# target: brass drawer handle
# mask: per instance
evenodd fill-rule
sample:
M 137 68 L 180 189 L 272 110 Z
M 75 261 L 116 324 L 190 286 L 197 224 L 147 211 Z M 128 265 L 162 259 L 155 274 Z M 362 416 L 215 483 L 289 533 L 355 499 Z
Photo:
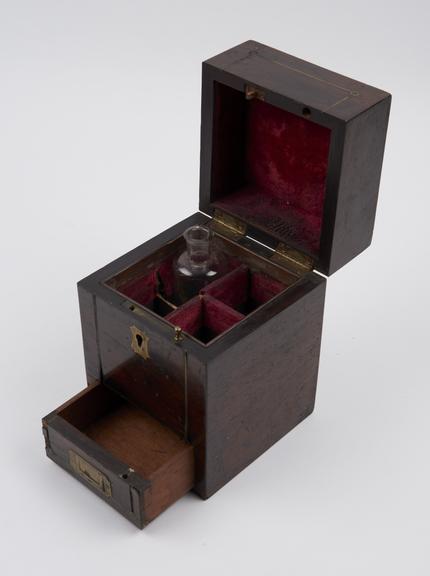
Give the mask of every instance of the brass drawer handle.
M 93 487 L 102 492 L 105 496 L 110 498 L 112 495 L 112 491 L 111 484 L 108 478 L 91 464 L 74 452 L 70 450 L 69 453 L 69 459 L 72 469 L 82 478 Z

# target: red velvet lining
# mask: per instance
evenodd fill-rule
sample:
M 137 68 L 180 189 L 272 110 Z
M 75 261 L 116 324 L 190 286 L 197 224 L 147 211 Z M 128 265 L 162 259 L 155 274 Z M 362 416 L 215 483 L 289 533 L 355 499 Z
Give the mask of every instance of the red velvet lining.
M 165 317 L 170 323 L 180 328 L 204 342 L 208 342 L 241 321 L 246 314 L 263 304 L 285 289 L 286 285 L 260 272 L 253 272 L 248 267 L 229 257 L 226 257 L 226 266 L 230 271 L 204 288 L 199 296 L 193 298 L 173 311 L 175 298 L 173 267 L 173 258 L 166 259 L 153 270 L 144 276 L 130 281 L 121 287 L 120 291 L 127 297 Z M 157 298 L 160 293 L 163 298 Z
M 244 318 L 244 315 L 226 305 L 220 301 L 207 296 L 202 298 L 203 302 L 204 316 L 204 325 L 213 334 L 218 335 L 229 329 Z
M 328 128 L 259 100 L 247 101 L 242 93 L 217 83 L 215 90 L 213 158 L 213 204 L 261 228 L 287 243 L 291 241 L 308 252 L 317 254 L 320 243 L 331 131 Z
M 152 271 L 151 273 L 143 277 L 136 279 L 122 287 L 121 288 L 121 292 L 126 296 L 147 307 L 151 307 L 156 296 L 157 278 L 156 271 Z
M 206 342 L 221 334 L 242 320 L 245 316 L 221 302 L 209 296 L 197 296 L 166 316 L 166 319 L 172 324 L 181 328 L 186 332 Z
M 153 270 L 145 275 L 132 280 L 118 288 L 124 295 L 140 304 L 151 308 L 158 292 L 165 298 L 174 303 L 176 302 L 174 275 L 174 258 L 168 258 L 163 261 Z M 223 253 L 222 260 L 225 266 L 225 272 L 229 272 L 240 266 L 240 262 L 235 258 Z
M 196 334 L 201 327 L 203 318 L 202 302 L 201 298 L 197 296 L 184 304 L 166 316 L 166 319 L 172 324 L 181 328 L 186 332 L 192 335 Z
M 167 298 L 172 298 L 174 295 L 174 280 L 173 263 L 174 259 L 170 258 L 162 262 L 159 266 L 157 270 L 158 276 L 160 282 L 160 286 L 163 296 Z
M 256 272 L 251 274 L 251 279 L 250 296 L 251 300 L 259 306 L 263 304 L 284 290 L 287 286 L 265 274 Z
M 286 286 L 280 282 L 263 273 L 257 272 L 251 272 L 245 265 L 241 267 L 212 283 L 202 290 L 202 294 L 209 295 L 221 301 L 227 305 L 240 311 L 249 312 L 266 302 L 284 290 Z
M 248 295 L 249 275 L 248 269 L 245 265 L 240 267 L 226 275 L 213 282 L 203 289 L 200 293 L 209 295 L 223 302 L 227 305 L 234 308 L 240 308 L 246 300 Z

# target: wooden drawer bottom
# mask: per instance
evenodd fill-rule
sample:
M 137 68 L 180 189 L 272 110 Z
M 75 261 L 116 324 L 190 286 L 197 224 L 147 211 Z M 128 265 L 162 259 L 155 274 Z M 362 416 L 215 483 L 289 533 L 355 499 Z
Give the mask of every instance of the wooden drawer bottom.
M 193 447 L 141 409 L 132 405 L 101 384 L 86 389 L 42 420 L 47 455 L 58 464 L 75 476 L 89 488 L 140 528 L 144 526 L 194 486 L 194 460 Z

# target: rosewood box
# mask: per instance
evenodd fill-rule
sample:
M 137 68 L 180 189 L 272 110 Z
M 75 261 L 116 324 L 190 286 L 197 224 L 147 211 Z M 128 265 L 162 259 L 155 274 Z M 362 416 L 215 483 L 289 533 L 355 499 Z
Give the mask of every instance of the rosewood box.
M 361 252 L 371 243 L 391 98 L 388 93 L 322 68 L 250 40 L 203 63 L 201 139 L 200 211 L 81 281 L 78 286 L 88 387 L 42 420 L 47 455 L 141 528 L 189 490 L 207 499 L 313 411 L 317 381 L 326 278 Z M 192 224 L 204 224 L 212 229 L 217 250 L 226 266 L 222 274 L 186 302 L 179 302 L 173 279 L 173 262 L 184 249 L 183 233 Z

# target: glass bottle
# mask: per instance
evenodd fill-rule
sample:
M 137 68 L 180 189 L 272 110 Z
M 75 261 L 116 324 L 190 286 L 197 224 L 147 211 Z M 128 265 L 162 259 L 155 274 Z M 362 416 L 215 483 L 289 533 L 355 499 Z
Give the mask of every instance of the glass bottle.
M 179 256 L 174 265 L 176 295 L 179 303 L 183 303 L 199 293 L 202 288 L 219 276 L 220 268 L 219 259 L 213 245 L 213 236 L 212 232 L 208 227 L 200 225 L 196 225 L 187 229 L 183 235 L 186 242 L 186 250 Z

